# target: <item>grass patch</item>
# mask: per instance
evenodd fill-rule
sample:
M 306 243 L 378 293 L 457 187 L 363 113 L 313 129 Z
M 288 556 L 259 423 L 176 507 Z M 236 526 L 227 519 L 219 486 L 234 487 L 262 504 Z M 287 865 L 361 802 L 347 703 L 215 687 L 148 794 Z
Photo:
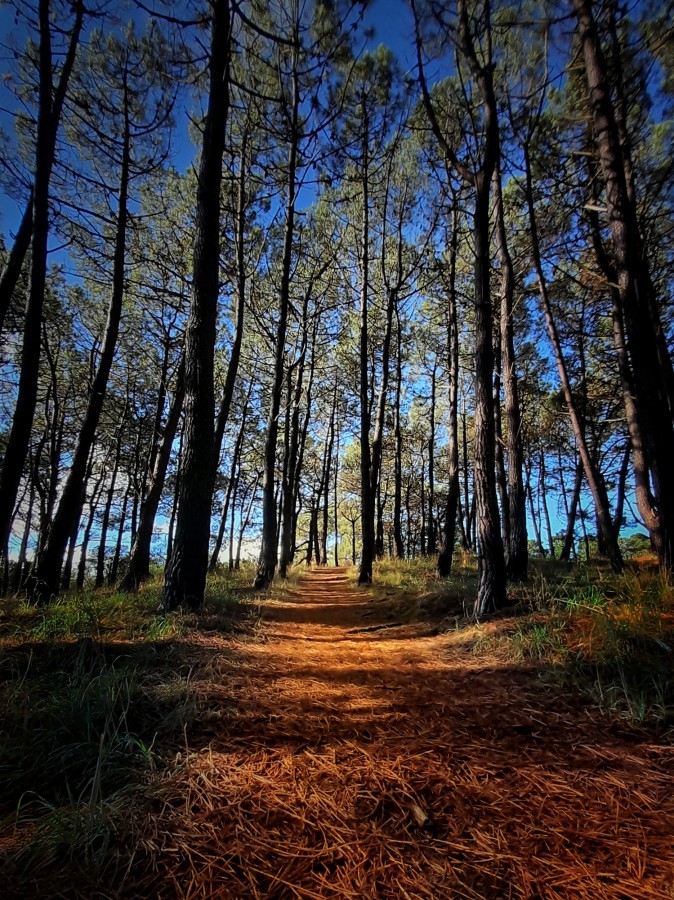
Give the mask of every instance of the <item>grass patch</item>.
M 248 566 L 231 573 L 226 569 L 209 578 L 206 602 L 199 614 L 180 612 L 166 616 L 159 611 L 161 580 L 151 581 L 136 594 L 122 595 L 110 590 L 66 594 L 41 609 L 17 600 L 6 601 L 0 613 L 0 782 L 2 818 L 0 822 L 0 863 L 22 871 L 48 865 L 65 856 L 75 859 L 93 875 L 107 855 L 115 820 L 131 794 L 137 794 L 149 774 L 175 756 L 191 729 L 199 727 L 200 697 L 195 685 L 195 669 L 206 665 L 202 637 L 209 632 L 221 635 L 250 624 L 255 615 L 254 605 L 246 600 L 253 573 Z
M 489 629 L 482 627 L 474 648 L 477 654 L 494 653 L 514 661 L 532 662 L 545 666 L 547 675 L 571 691 L 580 692 L 602 708 L 640 725 L 650 723 L 667 730 L 674 727 L 674 681 L 671 676 L 674 665 L 674 589 L 669 579 L 661 572 L 635 562 L 621 575 L 617 576 L 599 567 L 581 566 L 555 570 L 548 565 L 544 573 L 536 565 L 529 584 L 519 590 L 519 615 L 507 617 Z

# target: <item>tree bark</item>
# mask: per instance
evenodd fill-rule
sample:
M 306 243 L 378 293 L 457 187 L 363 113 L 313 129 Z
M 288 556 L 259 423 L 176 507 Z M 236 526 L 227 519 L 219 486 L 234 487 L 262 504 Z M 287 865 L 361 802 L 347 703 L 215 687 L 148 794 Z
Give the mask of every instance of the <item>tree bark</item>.
M 501 366 L 505 405 L 507 454 L 508 458 L 507 487 L 509 511 L 509 522 L 506 547 L 506 573 L 508 578 L 515 581 L 526 580 L 528 572 L 528 540 L 526 518 L 526 500 L 523 482 L 523 453 L 521 412 L 519 398 L 519 388 L 515 362 L 513 310 L 515 281 L 514 269 L 507 240 L 501 183 L 500 166 L 497 162 L 494 180 L 494 191 L 496 210 L 496 241 L 501 271 L 501 307 L 500 311 L 501 339 Z
M 661 565 L 671 571 L 674 566 L 674 449 L 672 368 L 639 228 L 637 205 L 629 160 L 621 143 L 615 108 L 612 100 L 605 58 L 600 43 L 590 0 L 572 0 L 577 19 L 599 163 L 606 190 L 606 207 L 612 242 L 612 251 L 616 290 L 612 292 L 614 301 L 614 330 L 617 346 L 623 341 L 631 362 L 632 397 L 628 393 L 627 386 L 629 379 L 626 371 L 621 371 L 623 398 L 632 448 L 638 508 L 647 526 Z
M 447 296 L 447 327 L 448 417 L 447 429 L 448 435 L 448 490 L 445 512 L 442 544 L 438 558 L 436 569 L 438 577 L 447 578 L 451 573 L 456 535 L 457 511 L 460 489 L 459 472 L 458 404 L 459 350 L 456 293 L 456 261 L 458 245 L 458 211 L 456 197 L 452 213 L 452 231 L 450 239 L 448 277 L 446 286 Z
M 174 394 L 164 428 L 164 433 L 155 460 L 155 465 L 150 477 L 149 487 L 142 507 L 136 532 L 133 538 L 127 568 L 119 587 L 122 592 L 133 592 L 150 576 L 151 546 L 154 524 L 165 481 L 172 448 L 182 412 L 185 393 L 185 361 L 182 355 L 178 369 Z
M 42 94 L 43 83 L 42 79 L 46 72 L 43 68 L 42 47 L 43 27 L 48 27 L 49 5 L 48 1 L 39 7 L 41 41 L 40 56 L 40 116 L 47 113 L 46 104 L 43 109 L 43 101 L 48 100 L 49 106 L 50 135 L 44 134 L 45 141 L 50 141 L 52 162 L 60 119 L 70 77 L 75 60 L 84 17 L 84 6 L 81 1 L 74 4 L 75 17 L 66 53 L 52 101 L 51 96 L 47 97 Z M 1 331 L 30 245 L 34 229 L 34 216 L 35 194 L 38 178 L 36 173 L 35 184 L 26 205 L 19 228 L 0 278 L 0 331 Z M 49 93 L 51 93 L 51 75 L 44 83 L 45 88 L 49 83 Z M 38 146 L 40 139 L 40 130 L 38 121 Z
M 360 416 L 360 464 L 361 486 L 361 557 L 358 578 L 358 584 L 369 584 L 372 580 L 372 571 L 375 549 L 374 501 L 372 481 L 372 461 L 370 443 L 369 357 L 368 333 L 369 275 L 369 123 L 366 107 L 363 103 L 362 156 L 362 176 L 361 183 L 362 195 L 360 268 L 361 286 L 359 332 Z
M 105 563 L 107 535 L 115 492 L 121 456 L 122 444 L 122 437 L 125 413 L 119 426 L 119 430 L 116 445 L 113 467 L 102 517 L 98 550 L 95 583 L 96 588 L 101 587 L 105 580 Z
M 394 497 L 393 534 L 395 554 L 398 559 L 404 558 L 405 554 L 402 531 L 402 438 L 401 415 L 402 375 L 402 342 L 401 323 L 399 313 L 396 307 L 397 340 L 396 359 L 396 382 L 394 408 L 395 453 L 394 464 Z
M 556 363 L 559 377 L 578 450 L 583 466 L 587 483 L 593 496 L 598 522 L 605 540 L 610 562 L 615 571 L 620 571 L 623 566 L 622 556 L 615 536 L 605 484 L 589 451 L 583 426 L 576 405 L 553 313 L 542 263 L 533 195 L 533 188 L 528 141 L 524 141 L 523 154 L 525 169 L 525 197 L 528 208 L 530 239 L 540 298 L 542 303 L 549 337 Z
M 89 394 L 84 420 L 79 433 L 77 444 L 49 535 L 28 585 L 28 592 L 33 602 L 46 603 L 58 592 L 60 577 L 68 539 L 78 512 L 89 457 L 94 441 L 117 343 L 125 286 L 126 245 L 128 216 L 127 206 L 130 170 L 130 129 L 128 92 L 125 69 L 124 78 L 124 130 L 122 146 L 118 209 L 116 226 L 111 295 L 107 318 L 104 341 L 98 366 Z
M 294 40 L 292 50 L 293 57 L 292 72 L 292 97 L 291 102 L 287 181 L 286 216 L 279 302 L 279 316 L 277 328 L 274 372 L 264 451 L 263 508 L 262 538 L 260 554 L 254 588 L 259 589 L 268 587 L 274 577 L 278 559 L 278 539 L 275 477 L 279 415 L 283 388 L 286 333 L 290 291 L 297 186 L 296 181 L 298 157 L 299 129 L 298 46 Z
M 183 604 L 195 610 L 203 604 L 207 573 L 212 497 L 215 473 L 214 454 L 214 354 L 219 286 L 220 244 L 220 202 L 225 134 L 229 110 L 230 18 L 229 0 L 214 0 L 212 8 L 209 93 L 198 176 L 193 259 L 192 299 L 185 344 L 185 440 L 176 531 L 171 557 L 167 565 L 162 603 L 164 611 L 174 610 Z
M 430 429 L 428 445 L 428 494 L 427 498 L 428 508 L 428 530 L 427 551 L 430 556 L 436 553 L 435 492 L 435 475 L 434 471 L 435 439 L 435 415 L 436 393 L 437 363 L 435 363 L 432 372 L 431 384 L 430 413 Z
M 32 197 L 32 248 L 27 301 L 26 305 L 18 391 L 13 419 L 7 442 L 0 480 L 0 552 L 5 552 L 8 545 L 13 514 L 28 452 L 37 399 L 42 315 L 45 294 L 49 227 L 49 189 L 55 154 L 56 135 L 58 123 L 54 117 L 50 8 L 50 0 L 39 0 L 38 13 L 40 39 L 38 53 L 39 60 L 38 111 L 34 185 Z M 76 35 L 78 39 L 83 8 L 78 3 Z

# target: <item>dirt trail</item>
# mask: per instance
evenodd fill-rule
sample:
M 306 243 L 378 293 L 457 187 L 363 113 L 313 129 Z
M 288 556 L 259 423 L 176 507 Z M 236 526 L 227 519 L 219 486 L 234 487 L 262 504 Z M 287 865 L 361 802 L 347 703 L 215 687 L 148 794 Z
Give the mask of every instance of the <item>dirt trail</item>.
M 214 643 L 212 660 L 200 674 L 201 731 L 191 736 L 189 751 L 158 789 L 156 817 L 141 842 L 151 863 L 147 897 L 386 898 L 674 898 L 674 758 L 672 748 L 603 716 L 546 682 L 533 666 L 519 667 L 475 655 L 462 632 L 422 637 L 414 627 L 374 629 L 389 624 L 390 608 L 349 583 L 344 569 L 312 570 L 285 599 L 265 601 L 260 639 L 229 643 L 226 653 Z

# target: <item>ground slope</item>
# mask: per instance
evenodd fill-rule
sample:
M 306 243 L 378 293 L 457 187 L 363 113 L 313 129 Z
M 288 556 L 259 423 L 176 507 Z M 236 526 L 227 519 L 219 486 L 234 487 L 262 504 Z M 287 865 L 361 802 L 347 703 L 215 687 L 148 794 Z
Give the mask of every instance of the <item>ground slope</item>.
M 671 746 L 604 716 L 544 682 L 534 667 L 515 667 L 476 655 L 459 631 L 434 636 L 391 621 L 386 606 L 349 583 L 344 569 L 310 571 L 285 598 L 263 603 L 263 624 L 256 640 L 240 643 L 212 638 L 210 661 L 196 677 L 202 711 L 200 730 L 186 738 L 186 750 L 152 789 L 154 816 L 139 815 L 128 837 L 135 849 L 126 877 L 112 876 L 116 894 L 162 897 L 395 898 L 674 898 L 674 755 Z

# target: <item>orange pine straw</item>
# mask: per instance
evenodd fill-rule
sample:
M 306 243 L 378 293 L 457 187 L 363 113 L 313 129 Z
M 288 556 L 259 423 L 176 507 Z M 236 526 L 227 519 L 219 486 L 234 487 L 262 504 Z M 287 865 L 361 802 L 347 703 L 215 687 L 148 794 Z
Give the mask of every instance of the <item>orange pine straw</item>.
M 343 569 L 312 570 L 292 593 L 265 603 L 264 626 L 252 639 L 195 634 L 189 653 L 202 664 L 194 679 L 200 714 L 183 750 L 114 823 L 118 842 L 97 897 L 198 898 L 429 898 L 529 898 L 653 900 L 674 897 L 674 751 L 647 731 L 630 727 L 540 679 L 534 666 L 474 653 L 460 632 L 434 636 L 415 625 L 362 631 L 373 624 L 387 625 L 385 604 L 372 605 L 368 592 L 352 587 Z M 78 892 L 51 874 L 52 896 L 93 896 L 88 888 Z

